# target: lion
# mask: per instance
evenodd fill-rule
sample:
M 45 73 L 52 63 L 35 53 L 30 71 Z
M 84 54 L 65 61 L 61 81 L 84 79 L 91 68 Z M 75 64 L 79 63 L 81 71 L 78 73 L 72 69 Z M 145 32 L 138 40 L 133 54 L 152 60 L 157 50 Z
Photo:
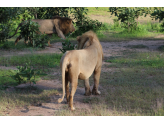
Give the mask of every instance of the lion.
M 51 34 L 56 33 L 60 38 L 65 39 L 66 39 L 64 35 L 69 34 L 67 33 L 71 33 L 75 31 L 75 29 L 72 22 L 72 19 L 66 17 L 62 17 L 56 16 L 54 17 L 52 18 L 54 19 L 34 19 L 31 21 L 35 22 L 39 24 L 39 30 L 42 34 L 46 33 L 44 34 L 53 35 Z M 17 28 L 14 34 L 8 38 L 10 38 L 13 37 L 18 31 L 19 28 L 27 22 L 28 21 L 24 21 L 20 23 Z M 23 36 L 19 35 L 16 40 L 15 42 L 15 46 L 18 42 L 22 37 Z M 50 45 L 50 41 L 48 41 L 49 47 Z M 31 39 L 30 40 L 32 43 Z
M 62 57 L 60 62 L 60 66 L 62 73 L 63 97 L 58 99 L 58 103 L 60 103 L 63 101 L 65 94 L 65 89 L 66 91 L 66 98 L 67 102 L 71 108 L 71 110 L 75 110 L 75 108 L 73 106 L 73 98 L 77 88 L 78 80 L 79 79 L 84 80 L 85 86 L 85 94 L 83 94 L 87 96 L 91 95 L 91 92 L 89 82 L 89 78 L 92 74 L 93 72 L 94 80 L 94 85 L 92 90 L 92 94 L 99 95 L 100 93 L 100 91 L 98 89 L 100 76 L 102 63 L 103 57 L 103 50 L 98 38 L 97 38 L 96 34 L 92 31 L 87 31 L 89 32 L 85 32 L 82 36 L 77 36 L 78 46 L 78 50 L 67 51 Z M 71 93 L 69 91 L 69 80 L 72 88 Z

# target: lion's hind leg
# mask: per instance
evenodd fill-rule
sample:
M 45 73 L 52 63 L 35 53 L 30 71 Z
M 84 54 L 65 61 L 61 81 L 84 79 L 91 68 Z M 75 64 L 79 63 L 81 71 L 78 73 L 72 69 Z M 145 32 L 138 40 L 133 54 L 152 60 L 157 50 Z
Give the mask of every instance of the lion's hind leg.
M 94 71 L 94 85 L 92 90 L 92 94 L 96 95 L 100 95 L 101 93 L 102 92 L 98 91 L 99 82 L 101 70 L 101 67 L 98 68 L 98 69 Z
M 69 106 L 71 107 L 71 110 L 75 110 L 75 108 L 73 107 L 73 98 L 77 88 L 77 84 L 78 84 L 78 76 L 77 73 L 75 73 L 75 71 L 71 70 L 71 72 L 69 74 L 70 75 L 71 87 L 72 89 L 69 98 L 70 101 L 69 101 Z M 71 73 L 71 74 L 70 74 Z
M 15 45 L 17 45 L 18 41 L 23 38 L 22 37 L 20 34 L 15 41 Z
M 66 94 L 66 98 L 68 105 L 69 103 L 69 95 L 70 97 L 69 87 L 68 74 L 67 72 L 65 75 L 65 84 Z
M 84 79 L 85 89 L 85 94 L 83 95 L 90 96 L 91 94 L 90 86 L 89 82 L 89 78 L 85 80 Z

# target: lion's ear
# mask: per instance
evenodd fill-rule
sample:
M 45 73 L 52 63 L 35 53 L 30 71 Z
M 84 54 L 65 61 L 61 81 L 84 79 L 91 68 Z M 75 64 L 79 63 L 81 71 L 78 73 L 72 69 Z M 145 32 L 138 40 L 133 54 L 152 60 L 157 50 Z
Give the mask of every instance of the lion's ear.
M 91 36 L 88 37 L 90 44 L 90 46 L 93 42 L 93 37 Z
M 67 22 L 69 25 L 72 21 L 73 20 L 67 20 Z
M 80 36 L 76 36 L 78 37 L 76 38 L 79 43 L 81 37 Z

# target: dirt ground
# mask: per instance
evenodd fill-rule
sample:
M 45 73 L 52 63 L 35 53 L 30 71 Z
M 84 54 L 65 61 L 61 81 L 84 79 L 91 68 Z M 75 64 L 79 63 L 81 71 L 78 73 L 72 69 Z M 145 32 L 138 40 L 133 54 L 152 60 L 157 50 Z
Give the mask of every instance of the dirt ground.
M 102 72 L 106 72 L 111 71 L 113 70 L 110 68 L 106 68 L 105 65 L 110 63 L 105 62 L 105 60 L 107 57 L 119 55 L 120 53 L 121 52 L 127 50 L 133 50 L 141 52 L 144 52 L 156 50 L 159 46 L 164 45 L 164 41 L 160 40 L 151 41 L 135 40 L 131 40 L 133 41 L 121 42 L 101 42 L 102 48 L 103 46 L 104 58 L 105 58 L 103 64 L 102 68 Z M 16 108 L 10 111 L 7 115 L 12 116 L 53 116 L 55 111 L 57 111 L 61 110 L 61 107 L 66 106 L 67 106 L 66 101 L 66 99 L 60 104 L 57 103 L 58 98 L 62 96 L 62 93 L 58 94 L 60 95 L 54 95 L 50 97 L 50 101 L 47 103 L 43 103 L 39 105 L 26 107 L 18 108 Z M 38 87 L 39 88 L 48 90 L 51 89 L 55 89 L 60 91 L 61 93 L 62 87 L 62 82 L 59 80 L 39 80 L 36 85 L 33 85 Z M 78 87 L 74 97 L 74 104 L 75 108 L 81 108 L 90 110 L 90 104 L 86 103 L 82 103 L 84 102 L 82 100 L 86 98 L 86 96 L 84 96 L 85 88 Z M 48 47 L 44 50 L 40 51 L 34 51 L 34 53 L 60 53 L 59 47 L 60 49 L 62 46 L 61 42 L 58 42 L 51 45 L 53 45 L 53 48 Z M 2 54 L 0 54 L 0 56 L 7 56 L 18 55 L 31 54 L 31 52 L 29 51 L 20 51 L 18 52 L 6 51 Z M 132 48 L 126 46 L 136 45 L 140 45 L 141 44 L 147 46 L 147 48 Z M 0 68 L 5 69 L 13 69 L 13 67 L 8 67 L 0 66 Z M 61 76 L 61 72 L 59 71 L 58 71 L 54 73 L 54 76 L 59 75 Z M 99 90 L 102 91 L 103 91 L 103 86 L 102 88 L 101 83 L 100 81 Z M 29 86 L 26 84 L 18 85 L 21 86 Z M 10 88 L 7 90 L 12 91 L 13 88 Z M 91 97 L 94 97 L 96 95 L 91 95 Z M 92 85 L 91 88 L 92 90 Z

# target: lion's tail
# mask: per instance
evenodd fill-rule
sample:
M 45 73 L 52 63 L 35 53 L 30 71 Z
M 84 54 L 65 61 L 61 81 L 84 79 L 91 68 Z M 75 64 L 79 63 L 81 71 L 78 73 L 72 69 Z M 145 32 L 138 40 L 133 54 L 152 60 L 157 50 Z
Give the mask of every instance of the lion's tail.
M 22 24 L 23 23 L 20 23 L 17 28 L 14 34 L 11 36 L 6 39 L 8 39 L 12 37 L 18 32 L 19 28 Z
M 67 61 L 68 61 L 66 56 L 63 60 L 62 67 L 62 80 L 63 90 L 63 94 L 62 98 L 60 98 L 58 99 L 58 103 L 61 103 L 63 101 L 65 94 L 65 70 L 67 65 Z

